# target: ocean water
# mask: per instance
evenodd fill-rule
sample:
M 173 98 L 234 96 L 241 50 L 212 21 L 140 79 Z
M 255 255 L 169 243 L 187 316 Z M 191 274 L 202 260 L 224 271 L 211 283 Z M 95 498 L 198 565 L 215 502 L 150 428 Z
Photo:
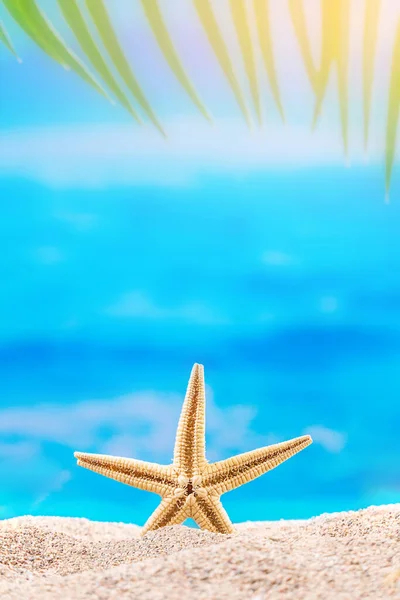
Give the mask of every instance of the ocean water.
M 380 192 L 380 170 L 339 168 L 297 173 L 286 177 L 275 174 L 245 176 L 239 181 L 214 176 L 182 190 L 118 188 L 112 191 L 51 191 L 30 181 L 3 181 L 2 188 L 11 200 L 4 209 L 1 223 L 3 290 L 1 297 L 2 335 L 0 350 L 0 418 L 2 487 L 0 497 L 3 518 L 25 513 L 65 515 L 143 523 L 158 501 L 156 497 L 75 467 L 74 450 L 130 456 L 169 464 L 172 456 L 175 428 L 192 363 L 204 363 L 207 385 L 207 450 L 210 461 L 310 432 L 315 444 L 273 471 L 224 497 L 224 503 L 233 521 L 308 517 L 316 514 L 400 501 L 398 449 L 400 376 L 400 298 L 398 225 L 400 207 L 385 205 Z

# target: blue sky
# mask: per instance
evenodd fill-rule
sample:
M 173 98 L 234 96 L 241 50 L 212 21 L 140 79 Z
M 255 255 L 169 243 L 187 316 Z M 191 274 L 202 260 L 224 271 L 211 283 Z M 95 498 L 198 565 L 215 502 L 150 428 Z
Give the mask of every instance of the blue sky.
M 165 68 L 140 19 L 135 23 L 136 43 L 150 49 L 145 60 L 134 63 L 169 133 L 166 143 L 148 126 L 141 127 L 35 49 L 2 12 L 2 16 L 24 61 L 20 66 L 1 48 L 0 68 L 8 89 L 0 98 L 0 196 L 2 200 L 0 271 L 2 275 L 0 338 L 0 518 L 29 513 L 78 516 L 143 523 L 158 499 L 76 467 L 73 450 L 118 454 L 167 463 L 171 460 L 176 425 L 192 363 L 203 362 L 208 386 L 207 450 L 210 461 L 310 432 L 316 443 L 271 473 L 223 498 L 232 520 L 306 517 L 323 512 L 400 501 L 397 440 L 400 423 L 400 317 L 400 263 L 398 175 L 394 174 L 390 205 L 384 203 L 382 144 L 383 102 L 375 102 L 371 150 L 366 158 L 361 147 L 361 117 L 354 83 L 351 128 L 351 150 L 347 164 L 342 154 L 334 80 L 331 85 L 319 128 L 311 135 L 312 96 L 304 76 L 276 50 L 284 68 L 281 83 L 288 114 L 285 126 L 280 123 L 264 81 L 266 123 L 262 131 L 246 129 L 194 23 L 191 37 L 175 14 L 168 15 L 180 43 L 187 46 L 186 64 L 214 117 L 213 127 L 200 119 Z

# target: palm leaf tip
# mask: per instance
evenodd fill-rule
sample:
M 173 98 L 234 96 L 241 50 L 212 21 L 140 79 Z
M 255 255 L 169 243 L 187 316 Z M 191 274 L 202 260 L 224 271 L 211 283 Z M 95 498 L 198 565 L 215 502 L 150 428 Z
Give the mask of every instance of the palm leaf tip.
M 295 33 L 299 46 L 305 69 L 309 80 L 313 90 L 316 93 L 318 89 L 319 72 L 314 63 L 311 48 L 311 43 L 309 38 L 303 2 L 303 0 L 289 0 L 289 9 Z
M 283 122 L 285 121 L 283 105 L 281 100 L 278 81 L 276 72 L 270 23 L 269 4 L 264 0 L 253 0 L 253 4 L 257 27 L 259 43 L 264 64 L 270 84 L 272 95 Z
M 210 0 L 194 0 L 194 5 L 197 15 L 205 33 L 213 51 L 234 95 L 235 99 L 248 126 L 251 127 L 251 122 L 241 88 L 236 77 L 231 59 L 223 36 L 216 18 L 213 11 Z
M 372 89 L 374 73 L 375 56 L 377 44 L 378 35 L 379 19 L 381 0 L 368 0 L 365 6 L 364 29 L 363 52 L 363 93 L 364 115 L 364 147 L 367 149 L 369 137 L 369 124 L 371 109 L 372 93 Z
M 57 0 L 64 18 L 79 44 L 97 72 L 121 104 L 139 124 L 141 120 L 139 117 L 107 65 L 98 47 L 87 26 L 86 22 L 79 6 L 76 0 Z
M 234 26 L 242 56 L 244 65 L 257 118 L 259 125 L 262 125 L 262 120 L 261 105 L 257 77 L 253 45 L 251 35 L 247 12 L 246 3 L 235 0 L 230 0 L 230 9 Z
M 151 29 L 164 58 L 171 69 L 174 75 L 194 104 L 205 118 L 211 123 L 212 119 L 199 97 L 184 68 L 166 25 L 157 0 L 141 0 L 141 4 Z
M 0 21 L 0 40 L 15 57 L 20 64 L 22 61 L 19 57 L 11 41 L 10 37 L 1 20 Z
M 386 147 L 385 151 L 386 155 L 385 176 L 386 193 L 388 198 L 392 175 L 392 172 L 396 154 L 397 136 L 397 130 L 400 111 L 400 21 L 396 33 L 395 42 L 392 57 L 389 91 L 386 131 Z
M 114 65 L 135 99 L 163 137 L 167 137 L 163 128 L 157 118 L 139 83 L 134 74 L 116 34 L 106 7 L 104 0 L 86 0 L 86 5 L 90 14 L 94 24 L 97 29 L 104 46 Z

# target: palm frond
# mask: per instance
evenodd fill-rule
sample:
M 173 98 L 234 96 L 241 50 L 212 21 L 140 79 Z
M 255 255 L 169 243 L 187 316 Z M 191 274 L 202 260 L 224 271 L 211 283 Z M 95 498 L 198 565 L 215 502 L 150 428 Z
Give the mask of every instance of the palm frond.
M 340 26 L 339 24 L 336 40 L 336 54 L 338 78 L 338 87 L 342 134 L 343 146 L 346 157 L 348 153 L 348 73 L 349 51 L 350 15 L 350 0 L 340 0 L 341 11 L 340 18 Z
M 1 20 L 0 22 L 0 40 L 17 59 L 20 63 L 22 61 L 21 60 L 16 52 L 9 36 Z
M 400 22 L 399 22 L 396 33 L 395 43 L 392 58 L 391 75 L 390 79 L 389 98 L 386 132 L 386 167 L 385 171 L 386 197 L 387 203 L 389 200 L 389 192 L 393 166 L 396 149 L 397 129 L 398 125 L 400 106 Z
M 318 84 L 319 72 L 314 63 L 311 50 L 311 46 L 308 34 L 303 2 L 303 0 L 289 0 L 289 7 L 291 18 L 303 61 L 309 81 L 315 93 L 317 92 Z
M 364 144 L 366 149 L 368 145 L 370 113 L 374 70 L 375 56 L 377 44 L 379 20 L 380 9 L 381 5 L 381 0 L 367 0 L 365 7 L 364 31 L 363 50 L 363 93 L 364 115 Z
M 216 57 L 219 64 L 223 72 L 229 83 L 238 105 L 247 124 L 250 126 L 250 119 L 242 91 L 236 77 L 226 44 L 223 37 L 211 6 L 210 0 L 194 0 L 194 6 L 197 12 L 198 17 Z
M 164 137 L 165 133 L 144 93 L 139 84 L 127 60 L 116 35 L 112 25 L 103 0 L 86 0 L 86 5 L 103 43 L 114 65 L 132 94 L 147 116 Z
M 110 71 L 88 29 L 86 23 L 78 6 L 75 0 L 58 0 L 61 11 L 67 23 L 74 34 L 79 44 L 97 72 L 125 109 L 140 123 L 140 118 Z
M 315 128 L 321 112 L 324 97 L 332 65 L 335 59 L 336 47 L 335 39 L 340 22 L 340 4 L 341 0 L 338 0 L 333 3 L 328 0 L 328 2 L 321 2 L 322 20 L 322 41 L 320 67 L 319 69 L 315 92 L 316 96 L 316 101 L 313 118 L 313 128 Z
M 328 81 L 332 66 L 336 62 L 338 75 L 339 100 L 341 116 L 343 145 L 346 155 L 348 147 L 348 43 L 349 29 L 350 7 L 349 0 L 335 0 L 333 1 L 322 1 L 322 38 L 321 61 L 317 82 L 316 91 L 316 102 L 313 119 L 313 128 L 315 128 L 320 115 Z
M 18 3 L 13 2 L 13 0 L 1 0 L 5 7 L 16 22 L 27 35 L 49 56 L 65 68 L 67 68 L 65 64 L 61 59 L 58 53 L 55 52 L 52 46 L 47 39 L 42 39 L 42 36 L 38 32 L 28 15 L 20 8 Z
M 271 33 L 271 28 L 269 10 L 269 0 L 253 0 L 254 11 L 256 19 L 258 33 L 258 37 L 263 60 L 268 77 L 274 99 L 283 121 L 285 119 L 283 105 L 280 96 L 279 88 L 275 66 L 273 47 Z
M 169 65 L 175 76 L 195 105 L 207 120 L 212 121 L 205 107 L 198 96 L 184 69 L 168 31 L 158 4 L 157 0 L 141 0 L 142 7 L 158 44 L 165 59 Z
M 109 91 L 139 121 L 136 104 L 164 136 L 164 131 L 141 87 L 125 55 L 107 9 L 107 0 L 57 0 L 64 18 L 93 69 L 93 73 L 72 49 L 67 45 L 39 5 L 38 0 L 0 0 L 0 2 L 19 26 L 46 54 L 65 68 L 71 70 L 110 101 Z M 321 57 L 318 66 L 312 55 L 311 40 L 307 26 L 304 0 L 288 0 L 289 12 L 307 76 L 315 96 L 313 129 L 317 123 L 322 109 L 330 74 L 336 68 L 343 145 L 346 155 L 348 147 L 348 76 L 350 29 L 350 0 L 320 0 L 322 30 Z M 257 118 L 260 124 L 262 119 L 260 92 L 255 59 L 259 48 L 273 97 L 280 114 L 284 119 L 284 110 L 279 88 L 272 38 L 274 24 L 270 14 L 272 5 L 269 0 L 229 0 L 229 8 L 241 54 Z M 213 8 L 213 0 L 193 0 L 195 12 L 216 59 L 229 84 L 236 101 L 245 120 L 250 126 L 250 117 L 244 94 L 236 75 L 234 65 Z M 167 27 L 158 0 L 140 0 L 143 10 L 156 41 L 167 64 L 185 92 L 205 118 L 212 120 L 186 72 Z M 382 0 L 366 0 L 363 21 L 363 134 L 365 149 L 368 145 L 375 62 Z M 388 196 L 396 151 L 396 133 L 400 108 L 400 23 L 393 50 L 386 129 L 385 170 L 385 184 Z M 0 22 L 0 41 L 17 57 L 15 50 L 4 26 Z M 249 6 L 253 9 L 256 28 L 256 40 L 252 39 L 248 10 Z M 99 40 L 91 34 L 91 24 L 97 29 Z M 82 11 L 79 2 L 85 2 L 89 13 Z
M 253 101 L 258 121 L 261 125 L 262 119 L 260 97 L 259 93 L 256 70 L 253 47 L 246 8 L 246 3 L 235 0 L 230 0 L 230 7 L 233 21 L 242 55 Z
M 73 70 L 83 79 L 108 99 L 110 99 L 106 92 L 90 73 L 86 67 L 82 62 L 66 45 L 58 33 L 50 24 L 38 7 L 35 0 L 18 0 L 18 4 L 12 0 L 1 0 L 11 15 L 21 27 L 45 53 L 62 65 L 69 67 Z

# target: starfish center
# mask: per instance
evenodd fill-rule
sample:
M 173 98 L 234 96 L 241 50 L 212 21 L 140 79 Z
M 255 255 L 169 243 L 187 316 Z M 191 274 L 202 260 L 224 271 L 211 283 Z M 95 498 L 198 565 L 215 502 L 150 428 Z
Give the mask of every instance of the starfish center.
M 180 475 L 177 479 L 178 487 L 174 490 L 174 495 L 178 497 L 186 497 L 189 502 L 193 502 L 196 497 L 205 497 L 208 493 L 206 488 L 202 487 L 202 479 L 200 475 L 195 475 L 190 478 L 184 475 Z

